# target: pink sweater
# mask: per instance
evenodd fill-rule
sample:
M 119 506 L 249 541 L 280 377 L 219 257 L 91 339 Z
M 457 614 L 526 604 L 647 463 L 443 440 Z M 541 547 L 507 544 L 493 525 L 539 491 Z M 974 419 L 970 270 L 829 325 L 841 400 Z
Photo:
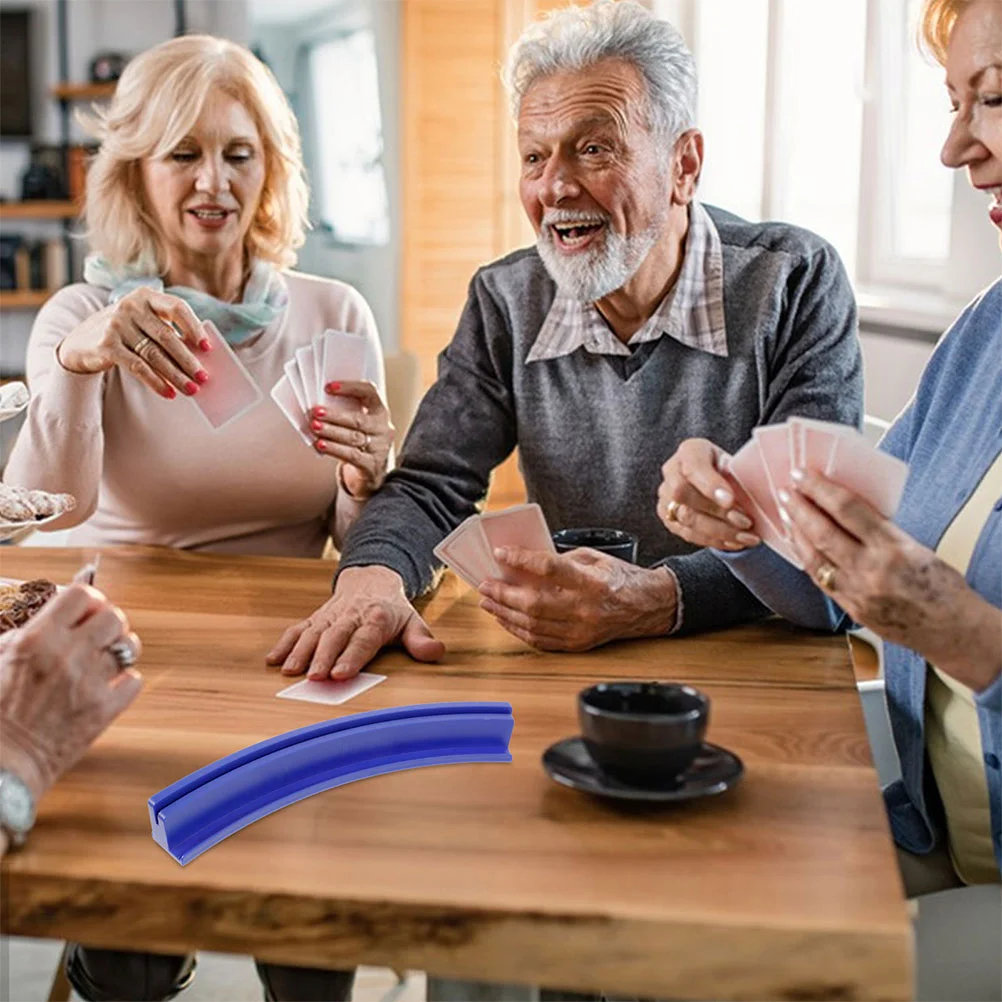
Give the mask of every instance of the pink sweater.
M 286 272 L 290 304 L 280 320 L 235 351 L 263 392 L 263 398 L 251 411 L 215 432 L 187 397 L 164 400 L 117 367 L 98 375 L 77 375 L 62 368 L 54 355 L 58 343 L 87 317 L 108 304 L 108 290 L 80 283 L 60 290 L 40 311 L 31 332 L 27 355 L 27 380 L 33 398 L 3 478 L 9 484 L 74 494 L 79 505 L 71 514 L 46 526 L 50 531 L 75 526 L 69 545 L 148 544 L 214 552 L 307 557 L 319 556 L 329 535 L 337 546 L 362 507 L 337 488 L 337 462 L 305 446 L 268 394 L 296 350 L 327 328 L 363 333 L 370 342 L 370 371 L 379 371 L 379 392 L 384 393 L 382 356 L 373 315 L 361 294 L 339 281 Z

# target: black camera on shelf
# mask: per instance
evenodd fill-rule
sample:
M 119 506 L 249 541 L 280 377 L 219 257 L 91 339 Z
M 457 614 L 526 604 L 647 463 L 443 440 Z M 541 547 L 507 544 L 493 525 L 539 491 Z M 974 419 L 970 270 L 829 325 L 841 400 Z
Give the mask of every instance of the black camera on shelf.
M 31 155 L 31 163 L 21 177 L 21 199 L 26 201 L 39 200 L 65 200 L 68 196 L 66 173 L 66 149 L 59 145 L 33 145 Z

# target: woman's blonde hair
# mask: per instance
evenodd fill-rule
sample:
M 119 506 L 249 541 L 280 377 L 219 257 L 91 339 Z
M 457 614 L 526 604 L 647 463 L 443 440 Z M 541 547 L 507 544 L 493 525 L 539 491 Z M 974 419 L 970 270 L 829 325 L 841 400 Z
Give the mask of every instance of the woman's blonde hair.
M 957 19 L 969 0 L 926 0 L 922 12 L 919 25 L 920 42 L 939 64 L 945 65 L 949 39 Z
M 82 117 L 82 122 L 101 142 L 87 174 L 84 217 L 89 242 L 112 266 L 162 274 L 167 267 L 157 228 L 144 200 L 140 161 L 165 156 L 192 131 L 210 94 L 224 92 L 244 104 L 261 134 L 265 157 L 265 177 L 259 204 L 246 238 L 248 254 L 286 268 L 296 261 L 295 249 L 304 243 L 309 198 L 298 127 L 290 106 L 271 71 L 247 49 L 230 41 L 201 34 L 173 38 L 133 58 L 125 69 L 108 108 Z

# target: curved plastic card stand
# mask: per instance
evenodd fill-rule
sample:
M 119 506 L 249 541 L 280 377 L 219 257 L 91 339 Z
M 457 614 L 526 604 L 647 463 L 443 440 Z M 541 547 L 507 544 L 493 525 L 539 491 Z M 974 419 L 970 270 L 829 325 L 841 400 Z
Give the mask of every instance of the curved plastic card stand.
M 412 768 L 458 763 L 511 761 L 508 744 L 513 728 L 512 708 L 509 703 L 459 702 L 412 705 L 357 714 L 300 728 L 253 745 L 194 772 L 150 797 L 149 806 L 153 839 L 183 866 L 239 829 L 286 806 L 317 793 L 361 779 Z

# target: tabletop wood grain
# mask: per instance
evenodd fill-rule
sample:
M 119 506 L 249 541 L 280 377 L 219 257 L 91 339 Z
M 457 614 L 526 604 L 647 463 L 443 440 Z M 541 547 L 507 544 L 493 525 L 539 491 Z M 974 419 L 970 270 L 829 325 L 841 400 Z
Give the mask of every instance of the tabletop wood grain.
M 910 927 L 844 638 L 814 636 L 774 622 L 702 637 L 623 643 L 581 655 L 537 654 L 503 632 L 460 583 L 450 578 L 427 604 L 424 614 L 450 650 L 440 665 L 417 665 L 399 651 L 386 652 L 374 666 L 390 679 L 339 708 L 273 698 L 289 682 L 263 664 L 264 654 L 286 623 L 307 614 L 328 594 L 333 565 L 318 561 L 204 556 L 141 547 L 104 550 L 97 584 L 125 609 L 144 642 L 144 693 L 46 798 L 27 846 L 4 860 L 0 918 L 9 934 L 79 939 L 91 945 L 169 951 L 206 948 L 325 968 L 371 963 L 448 975 L 680 998 L 761 999 L 904 999 L 912 996 Z M 319 794 L 254 823 L 183 868 L 151 841 L 147 797 L 198 767 L 264 738 L 334 716 L 411 703 L 470 699 L 505 700 L 514 706 L 513 764 L 442 767 L 378 777 Z M 740 754 L 748 772 L 737 788 L 718 798 L 673 809 L 640 809 L 594 799 L 551 783 L 539 764 L 546 746 L 576 731 L 575 693 L 586 684 L 609 678 L 671 679 L 695 683 L 713 699 L 709 739 Z M 68 581 L 83 559 L 82 551 L 7 547 L 0 550 L 0 576 Z

